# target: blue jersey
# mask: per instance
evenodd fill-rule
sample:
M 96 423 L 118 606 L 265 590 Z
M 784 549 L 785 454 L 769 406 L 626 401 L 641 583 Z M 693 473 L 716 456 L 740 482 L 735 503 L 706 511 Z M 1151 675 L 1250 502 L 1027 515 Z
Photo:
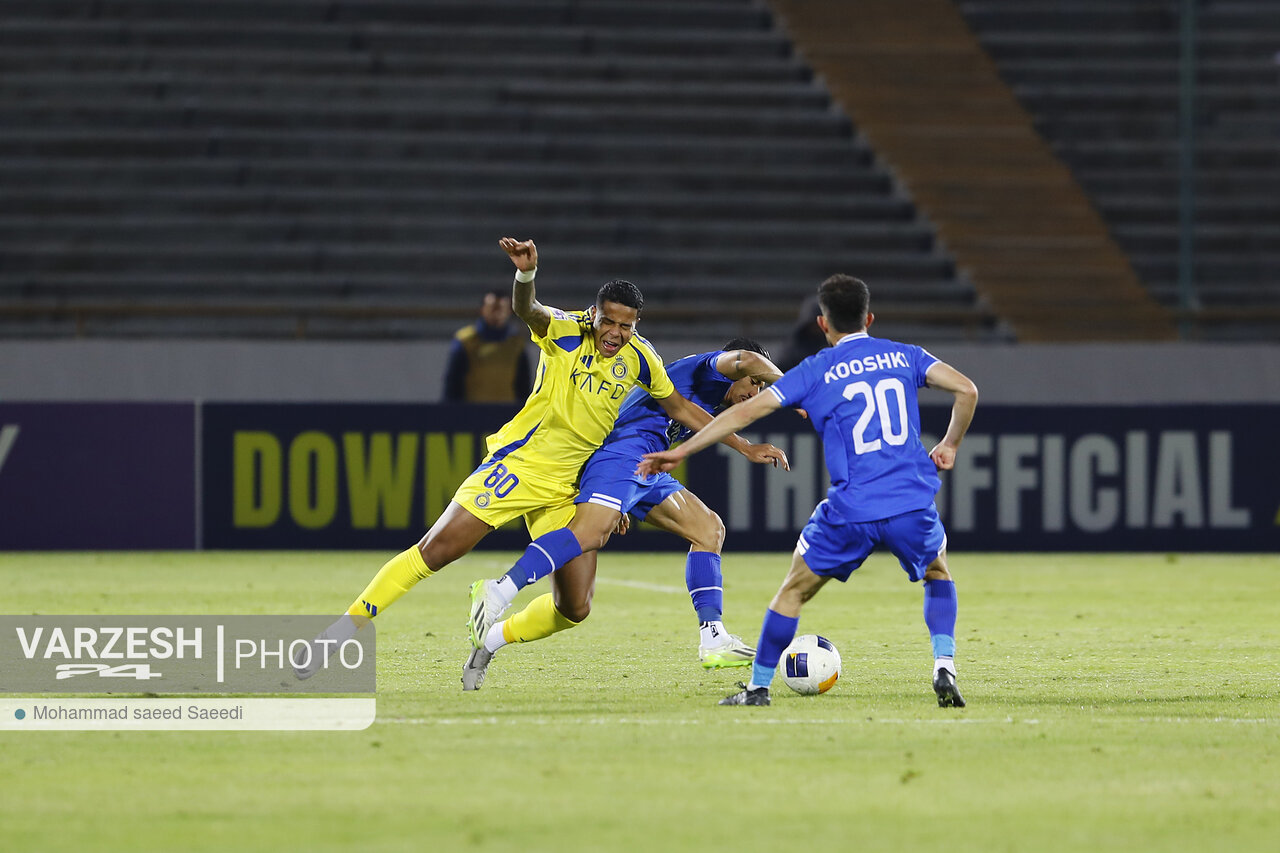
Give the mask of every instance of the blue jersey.
M 936 469 L 921 441 L 917 389 L 926 385 L 925 372 L 939 360 L 920 347 L 871 337 L 861 332 L 845 336 L 835 345 L 804 360 L 768 389 L 784 405 L 804 408 L 823 441 L 825 458 L 832 484 L 828 494 L 829 509 L 844 521 L 864 523 L 930 507 L 940 484 Z
M 645 453 L 665 450 L 688 437 L 691 431 L 677 422 L 670 420 L 656 399 L 647 393 L 631 393 L 623 402 L 614 429 L 602 443 L 606 448 L 624 442 L 628 450 L 634 448 L 638 456 Z M 733 381 L 718 371 L 716 363 L 724 350 L 686 356 L 666 366 L 666 372 L 672 383 L 683 396 L 713 414 L 722 406 L 724 398 Z

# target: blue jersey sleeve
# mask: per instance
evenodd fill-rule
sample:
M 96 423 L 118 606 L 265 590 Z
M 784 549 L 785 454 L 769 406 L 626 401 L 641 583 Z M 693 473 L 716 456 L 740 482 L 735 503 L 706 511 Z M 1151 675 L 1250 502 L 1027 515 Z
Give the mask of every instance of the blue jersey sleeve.
M 916 346 L 911 346 L 911 359 L 915 375 L 916 387 L 925 387 L 927 383 L 926 376 L 928 369 L 940 361 L 940 360 L 923 348 Z
M 724 355 L 724 351 L 715 351 L 699 355 L 695 371 L 694 384 L 695 388 L 699 380 L 723 381 L 731 381 L 719 371 L 717 364 L 720 357 Z
M 807 359 L 785 373 L 779 380 L 765 390 L 775 396 L 783 406 L 802 407 L 804 401 L 812 391 L 818 379 L 812 359 Z

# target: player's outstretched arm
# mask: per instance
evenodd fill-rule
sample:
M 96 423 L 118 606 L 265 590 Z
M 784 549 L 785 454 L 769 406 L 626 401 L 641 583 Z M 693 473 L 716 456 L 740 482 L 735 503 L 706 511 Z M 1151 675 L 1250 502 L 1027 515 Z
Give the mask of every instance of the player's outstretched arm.
M 771 385 L 782 377 L 782 372 L 765 356 L 749 350 L 734 350 L 725 352 L 717 359 L 716 368 L 725 377 L 736 381 L 748 377 L 761 386 Z
M 674 449 L 657 453 L 646 454 L 637 468 L 637 473 L 647 475 L 672 470 L 685 458 L 710 446 L 735 433 L 746 426 L 778 409 L 780 404 L 772 393 L 759 395 L 744 403 L 733 406 L 716 417 L 705 427 L 699 430 L 687 441 Z M 784 456 L 783 465 L 789 470 Z
M 669 417 L 687 427 L 696 434 L 713 422 L 712 416 L 699 406 L 686 398 L 677 390 L 671 396 L 657 400 Z M 781 449 L 766 443 L 754 444 L 731 431 L 719 440 L 757 464 L 770 464 L 776 467 L 780 465 L 786 470 L 790 470 L 789 461 Z
M 950 470 L 954 465 L 956 452 L 972 421 L 978 398 L 978 391 L 975 384 L 966 376 L 944 362 L 937 362 L 928 369 L 925 379 L 928 387 L 947 391 L 955 396 L 947 433 L 930 452 L 930 456 L 939 470 Z
M 521 318 L 538 337 L 545 336 L 549 328 L 551 317 L 550 311 L 536 300 L 534 278 L 536 274 L 538 258 L 536 246 L 532 240 L 520 241 L 510 237 L 504 237 L 499 240 L 499 245 L 508 255 L 517 268 L 518 272 L 513 283 L 512 298 L 512 311 Z

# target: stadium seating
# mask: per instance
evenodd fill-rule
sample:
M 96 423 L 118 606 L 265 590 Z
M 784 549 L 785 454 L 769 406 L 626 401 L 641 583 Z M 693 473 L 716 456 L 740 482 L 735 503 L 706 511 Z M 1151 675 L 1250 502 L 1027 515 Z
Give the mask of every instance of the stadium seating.
M 957 4 L 1036 125 L 1088 192 L 1148 289 L 1166 306 L 1178 306 L 1179 215 L 1178 158 L 1179 7 L 1177 0 L 1085 0 L 1068 4 L 1035 0 L 963 0 Z M 1271 0 L 1213 0 L 1199 3 L 1196 110 L 1195 284 L 1200 308 L 1185 317 L 1198 337 L 1225 340 L 1280 340 L 1280 92 L 1280 5 Z
M 1150 296 L 1073 175 L 1047 146 L 951 0 L 913 0 L 907 15 L 900 0 L 771 0 L 791 37 L 887 164 L 891 166 L 981 294 L 1022 341 L 1169 340 L 1177 333 L 1171 314 Z
M 350 3 L 307 0 L 0 0 L 0 185 L 0 333 L 8 335 L 102 335 L 425 336 L 446 334 L 475 313 L 479 292 L 508 282 L 495 239 L 505 233 L 536 238 L 543 255 L 540 295 L 552 304 L 578 305 L 607 278 L 637 280 L 667 333 L 784 335 L 803 296 L 831 271 L 852 271 L 874 284 L 885 331 L 925 340 L 999 340 L 1008 334 L 937 243 L 933 229 L 794 53 L 763 5 L 751 1 L 377 0 Z

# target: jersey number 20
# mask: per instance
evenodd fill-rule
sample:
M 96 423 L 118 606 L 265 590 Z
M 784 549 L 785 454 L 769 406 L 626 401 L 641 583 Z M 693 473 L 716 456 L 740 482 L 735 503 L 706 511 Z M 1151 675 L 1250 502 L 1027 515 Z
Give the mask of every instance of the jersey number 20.
M 873 418 L 878 415 L 881 435 L 884 441 L 893 446 L 904 445 L 908 436 L 908 421 L 905 389 L 901 380 L 895 377 L 887 377 L 877 382 L 873 388 L 868 382 L 860 381 L 845 386 L 842 397 L 853 402 L 855 397 L 862 397 L 866 407 L 856 422 L 852 431 L 855 453 L 859 455 L 880 450 L 882 446 L 881 438 L 867 439 L 866 431 Z M 891 409 L 896 409 L 897 421 L 896 431 L 891 414 Z M 889 400 L 891 391 L 895 402 Z

